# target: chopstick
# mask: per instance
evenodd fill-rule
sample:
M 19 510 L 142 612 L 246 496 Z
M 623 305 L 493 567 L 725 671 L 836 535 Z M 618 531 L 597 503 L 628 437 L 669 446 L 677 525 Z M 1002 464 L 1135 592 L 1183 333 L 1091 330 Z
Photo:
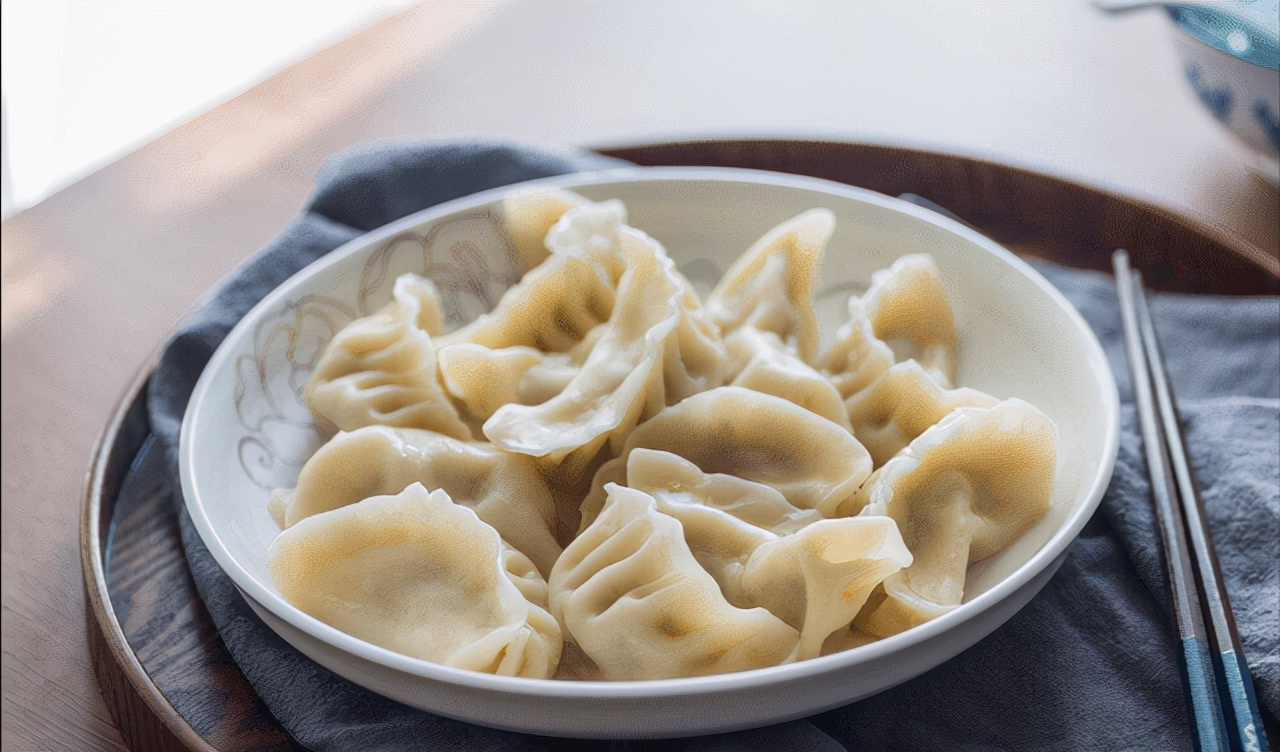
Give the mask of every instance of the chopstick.
M 1228 750 L 1227 734 L 1222 716 L 1211 653 L 1183 523 L 1180 515 L 1173 503 L 1174 482 L 1166 454 L 1165 438 L 1157 418 L 1150 373 L 1140 333 L 1134 297 L 1141 280 L 1130 270 L 1127 252 L 1117 251 L 1112 255 L 1135 397 L 1152 489 L 1155 511 L 1167 567 L 1182 658 L 1180 665 L 1188 706 L 1191 712 L 1192 736 L 1197 750 Z
M 1130 269 L 1127 253 L 1121 250 L 1112 254 L 1136 401 L 1173 600 L 1183 659 L 1181 666 L 1196 745 L 1201 750 L 1230 748 L 1261 752 L 1268 747 L 1250 675 L 1232 615 L 1220 567 L 1208 530 L 1203 504 L 1192 477 L 1181 430 L 1140 274 Z M 1205 613 L 1213 629 L 1212 642 L 1206 630 Z M 1175 491 L 1180 499 L 1180 509 L 1171 501 Z
M 1168 455 L 1176 482 L 1186 529 L 1189 536 L 1204 605 L 1215 641 L 1211 647 L 1217 654 L 1219 698 L 1234 748 L 1258 752 L 1268 747 L 1250 671 L 1242 649 L 1215 547 L 1209 534 L 1204 505 L 1192 476 L 1172 391 L 1164 364 L 1145 293 L 1139 276 L 1135 274 L 1133 288 L 1139 328 L 1160 414 Z

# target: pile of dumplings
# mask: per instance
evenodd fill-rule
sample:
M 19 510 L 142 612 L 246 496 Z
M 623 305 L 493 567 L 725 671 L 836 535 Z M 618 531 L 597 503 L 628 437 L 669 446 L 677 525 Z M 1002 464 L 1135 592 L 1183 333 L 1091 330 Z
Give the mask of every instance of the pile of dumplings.
M 305 463 L 295 488 L 274 493 L 270 511 L 283 529 L 268 551 L 269 574 L 286 601 L 340 630 L 395 652 L 450 666 L 519 677 L 616 680 L 658 679 L 724 673 L 805 660 L 899 633 L 959 606 L 970 566 L 1005 549 L 1048 513 L 1055 464 L 1056 428 L 1036 407 L 955 385 L 957 334 L 937 265 L 927 254 L 908 255 L 873 276 L 867 293 L 848 299 L 848 319 L 823 351 L 812 296 L 835 217 L 825 209 L 810 210 L 772 229 L 737 260 L 703 301 L 656 240 L 627 224 L 624 205 L 553 191 L 514 194 L 503 200 L 502 216 L 524 273 L 491 312 L 447 333 L 439 292 L 429 279 L 406 274 L 395 281 L 392 302 L 343 329 L 329 344 L 303 389 L 308 407 L 340 431 Z

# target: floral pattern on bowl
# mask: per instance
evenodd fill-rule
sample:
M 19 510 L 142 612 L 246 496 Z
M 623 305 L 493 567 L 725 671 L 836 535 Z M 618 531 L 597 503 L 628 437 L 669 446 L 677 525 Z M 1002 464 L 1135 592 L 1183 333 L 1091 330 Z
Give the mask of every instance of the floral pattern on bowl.
M 250 483 L 267 490 L 294 485 L 304 461 L 337 432 L 332 424 L 312 414 L 302 399 L 303 387 L 328 343 L 348 322 L 374 312 L 390 299 L 395 278 L 410 271 L 433 279 L 440 293 L 447 325 L 458 326 L 493 308 L 501 294 L 520 278 L 519 256 L 500 216 L 492 211 L 469 213 L 395 235 L 374 250 L 361 267 L 354 307 L 334 296 L 311 294 L 283 301 L 255 326 L 253 352 L 237 357 L 234 405 L 244 433 L 237 445 L 238 463 Z

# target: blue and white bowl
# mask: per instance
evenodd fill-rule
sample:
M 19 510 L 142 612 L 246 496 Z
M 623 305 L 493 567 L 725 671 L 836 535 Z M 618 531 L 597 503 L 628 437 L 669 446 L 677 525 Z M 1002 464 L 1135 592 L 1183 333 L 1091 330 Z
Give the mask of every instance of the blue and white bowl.
M 1186 77 L 1200 100 L 1215 118 L 1225 125 L 1241 144 L 1249 167 L 1270 184 L 1280 187 L 1280 0 L 1238 0 L 1214 5 L 1168 5 L 1166 10 L 1174 28 L 1174 43 L 1183 65 Z

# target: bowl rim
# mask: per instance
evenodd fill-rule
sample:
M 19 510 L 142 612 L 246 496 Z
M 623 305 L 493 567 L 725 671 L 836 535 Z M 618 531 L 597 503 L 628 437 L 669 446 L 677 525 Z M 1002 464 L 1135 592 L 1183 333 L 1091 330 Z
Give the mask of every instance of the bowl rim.
M 650 167 L 628 166 L 563 174 L 495 187 L 428 207 L 352 239 L 293 274 L 252 307 L 228 333 L 203 369 L 185 409 L 179 439 L 179 472 L 184 503 L 206 548 L 241 592 L 285 622 L 327 645 L 366 661 L 415 677 L 486 691 L 541 698 L 637 699 L 656 695 L 693 697 L 730 691 L 743 691 L 855 668 L 944 635 L 955 626 L 975 618 L 1020 589 L 1062 555 L 1095 512 L 1110 481 L 1117 456 L 1120 422 L 1118 386 L 1100 342 L 1074 306 L 1029 264 L 978 231 L 934 211 L 884 194 L 824 179 L 756 169 L 721 167 Z M 898 212 L 939 227 L 983 248 L 1021 272 L 1061 309 L 1084 344 L 1091 373 L 1103 375 L 1100 408 L 1107 433 L 1102 438 L 1102 460 L 1084 491 L 1085 499 L 1027 561 L 987 591 L 927 623 L 872 643 L 800 662 L 707 676 L 624 681 L 546 679 L 502 676 L 430 662 L 381 647 L 341 631 L 298 609 L 247 571 L 230 552 L 213 526 L 195 482 L 193 446 L 199 424 L 200 408 L 215 379 L 233 353 L 231 346 L 253 328 L 258 317 L 319 271 L 342 262 L 347 257 L 428 222 L 491 203 L 513 191 L 534 188 L 571 188 L 618 183 L 663 181 L 744 183 L 816 191 Z

